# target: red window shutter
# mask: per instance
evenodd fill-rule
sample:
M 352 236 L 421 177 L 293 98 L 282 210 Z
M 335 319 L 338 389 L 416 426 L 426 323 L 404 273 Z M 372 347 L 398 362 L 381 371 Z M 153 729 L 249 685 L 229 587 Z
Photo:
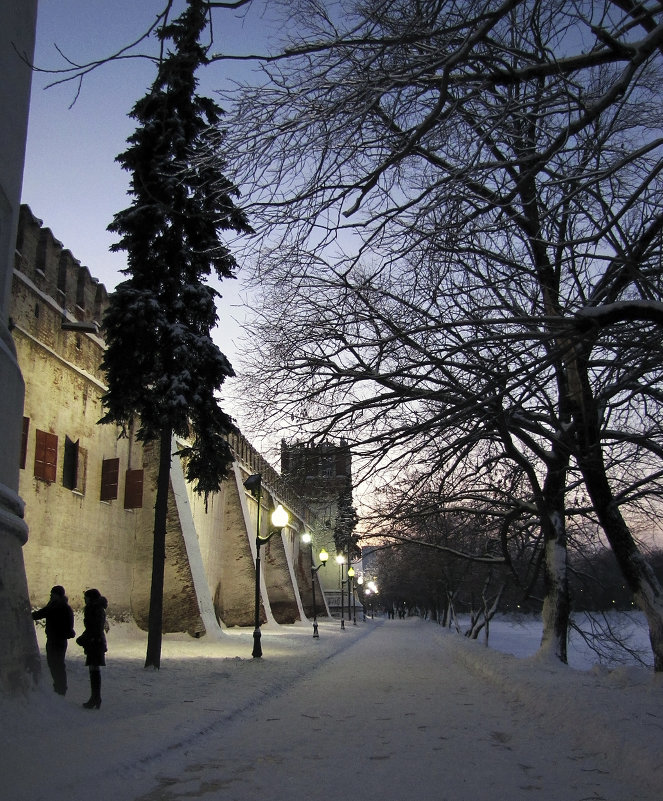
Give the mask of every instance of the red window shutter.
M 34 467 L 34 476 L 50 482 L 54 482 L 56 478 L 57 454 L 57 447 L 58 439 L 56 435 L 46 432 L 40 430 L 36 430 L 36 443 Z
M 125 493 L 124 508 L 127 509 L 142 508 L 143 483 L 143 469 L 138 469 L 132 470 L 130 469 L 126 471 L 125 480 Z
M 118 495 L 119 475 L 119 458 L 113 458 L 102 460 L 101 486 L 100 501 L 108 501 L 117 499 Z

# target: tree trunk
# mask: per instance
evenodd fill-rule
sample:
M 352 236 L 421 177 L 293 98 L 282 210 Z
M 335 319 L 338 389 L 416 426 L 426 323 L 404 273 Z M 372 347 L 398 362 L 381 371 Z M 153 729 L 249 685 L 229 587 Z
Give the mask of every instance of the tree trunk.
M 527 460 L 521 458 L 519 451 L 515 448 L 508 430 L 503 426 L 500 431 L 506 451 L 516 463 L 520 465 L 528 476 L 533 490 L 544 543 L 544 597 L 542 613 L 543 632 L 539 652 L 541 656 L 557 659 L 566 665 L 568 630 L 570 611 L 567 562 L 567 539 L 564 514 L 565 508 L 566 481 L 570 456 L 566 442 L 559 441 L 553 445 L 552 456 L 548 462 L 545 480 L 541 488 L 536 472 Z M 560 417 L 565 418 L 563 395 L 560 391 Z
M 563 663 L 567 663 L 567 645 L 570 608 L 568 583 L 566 536 L 558 533 L 558 537 L 545 537 L 545 557 L 544 578 L 545 594 L 542 612 L 543 630 L 540 651 L 541 655 L 554 657 Z M 551 528 L 555 530 L 555 522 L 551 521 Z
M 600 524 L 604 531 L 636 603 L 646 616 L 656 672 L 663 672 L 663 590 L 653 570 L 639 550 L 615 500 L 606 472 L 600 441 L 599 412 L 590 385 L 586 368 L 577 357 L 569 366 L 574 421 L 576 425 L 578 444 L 577 462 Z
M 169 427 L 161 430 L 159 466 L 154 522 L 152 573 L 150 603 L 148 621 L 148 637 L 145 667 L 159 669 L 162 643 L 163 591 L 164 585 L 167 507 L 170 482 L 172 431 Z
M 633 594 L 635 603 L 644 613 L 648 623 L 650 642 L 654 658 L 654 668 L 656 672 L 663 672 L 663 591 L 655 573 L 638 548 L 615 500 L 605 472 L 600 453 L 588 453 L 579 462 L 583 478 L 598 518 L 614 553 L 626 581 Z
M 554 657 L 566 665 L 568 660 L 567 650 L 570 609 L 568 574 L 567 538 L 564 514 L 568 457 L 565 449 L 560 449 L 555 462 L 549 465 L 543 489 L 543 497 L 540 509 L 545 551 L 544 568 L 544 587 L 545 593 L 542 611 L 543 630 L 540 651 L 541 655 Z

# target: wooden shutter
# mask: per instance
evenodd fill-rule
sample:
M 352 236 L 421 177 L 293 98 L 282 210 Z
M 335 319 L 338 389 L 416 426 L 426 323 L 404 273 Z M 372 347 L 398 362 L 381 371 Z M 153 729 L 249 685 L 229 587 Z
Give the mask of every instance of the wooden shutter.
M 119 458 L 113 458 L 102 460 L 101 486 L 100 501 L 110 501 L 118 498 L 119 472 Z
M 57 454 L 57 447 L 58 439 L 56 435 L 46 432 L 40 430 L 36 430 L 36 442 L 34 466 L 34 476 L 50 482 L 54 482 L 56 478 Z
M 124 508 L 127 509 L 142 508 L 143 483 L 143 469 L 138 469 L 132 470 L 130 469 L 126 471 L 125 480 L 125 491 Z
M 84 494 L 86 489 L 87 467 L 87 450 L 79 445 L 78 450 L 77 470 L 76 491 Z

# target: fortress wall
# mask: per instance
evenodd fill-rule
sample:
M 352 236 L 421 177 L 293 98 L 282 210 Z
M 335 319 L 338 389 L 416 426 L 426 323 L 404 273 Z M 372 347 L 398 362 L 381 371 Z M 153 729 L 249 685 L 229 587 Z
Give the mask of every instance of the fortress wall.
M 24 430 L 20 482 L 30 534 L 24 552 L 31 604 L 43 605 L 53 584 L 64 584 L 75 609 L 82 606 L 82 591 L 94 585 L 108 598 L 111 615 L 130 615 L 145 629 L 148 621 L 158 446 L 137 442 L 131 430 L 124 437 L 116 426 L 97 425 L 103 413 L 101 400 L 105 387 L 100 366 L 105 344 L 94 328 L 71 330 L 71 323 L 99 323 L 109 300 L 106 291 L 26 206 L 22 206 L 16 252 L 12 304 L 13 334 L 26 386 Z M 314 516 L 271 466 L 240 433 L 229 440 L 237 461 L 231 476 L 206 503 L 186 484 L 186 494 L 195 534 L 185 536 L 172 486 L 169 498 L 164 589 L 164 632 L 187 631 L 196 636 L 206 632 L 190 562 L 191 548 L 197 548 L 196 565 L 201 565 L 215 616 L 221 626 L 252 626 L 254 614 L 256 501 L 242 486 L 250 472 L 262 473 L 265 504 L 278 495 L 292 516 L 287 535 L 273 538 L 263 552 L 264 621 L 292 622 L 303 614 L 297 583 L 311 591 L 299 549 L 299 532 L 315 524 Z M 105 472 L 112 461 L 116 469 L 115 487 L 110 498 L 104 496 Z M 260 517 L 263 536 L 269 530 L 267 504 Z M 43 457 L 44 440 L 53 446 L 49 457 Z M 49 475 L 43 475 L 45 458 L 51 459 Z M 71 478 L 72 452 L 76 466 L 73 484 Z M 211 609 L 205 620 L 213 620 Z

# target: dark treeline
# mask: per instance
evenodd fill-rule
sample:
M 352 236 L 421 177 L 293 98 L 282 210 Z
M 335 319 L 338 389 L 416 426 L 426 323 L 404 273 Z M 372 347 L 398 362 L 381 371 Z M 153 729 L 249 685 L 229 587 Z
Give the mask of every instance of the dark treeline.
M 377 554 L 375 572 L 380 591 L 380 606 L 384 609 L 406 610 L 407 614 L 421 614 L 446 625 L 453 623 L 453 614 L 477 614 L 485 621 L 485 613 L 540 613 L 543 599 L 542 577 L 538 577 L 528 586 L 523 586 L 516 576 L 526 574 L 527 564 L 515 565 L 515 572 L 489 567 L 447 554 L 414 547 L 410 544 L 398 544 Z M 633 596 L 625 582 L 612 552 L 602 547 L 590 555 L 578 553 L 570 561 L 570 593 L 573 612 L 629 611 L 634 609 Z M 654 550 L 649 557 L 659 580 L 663 580 L 663 550 Z

